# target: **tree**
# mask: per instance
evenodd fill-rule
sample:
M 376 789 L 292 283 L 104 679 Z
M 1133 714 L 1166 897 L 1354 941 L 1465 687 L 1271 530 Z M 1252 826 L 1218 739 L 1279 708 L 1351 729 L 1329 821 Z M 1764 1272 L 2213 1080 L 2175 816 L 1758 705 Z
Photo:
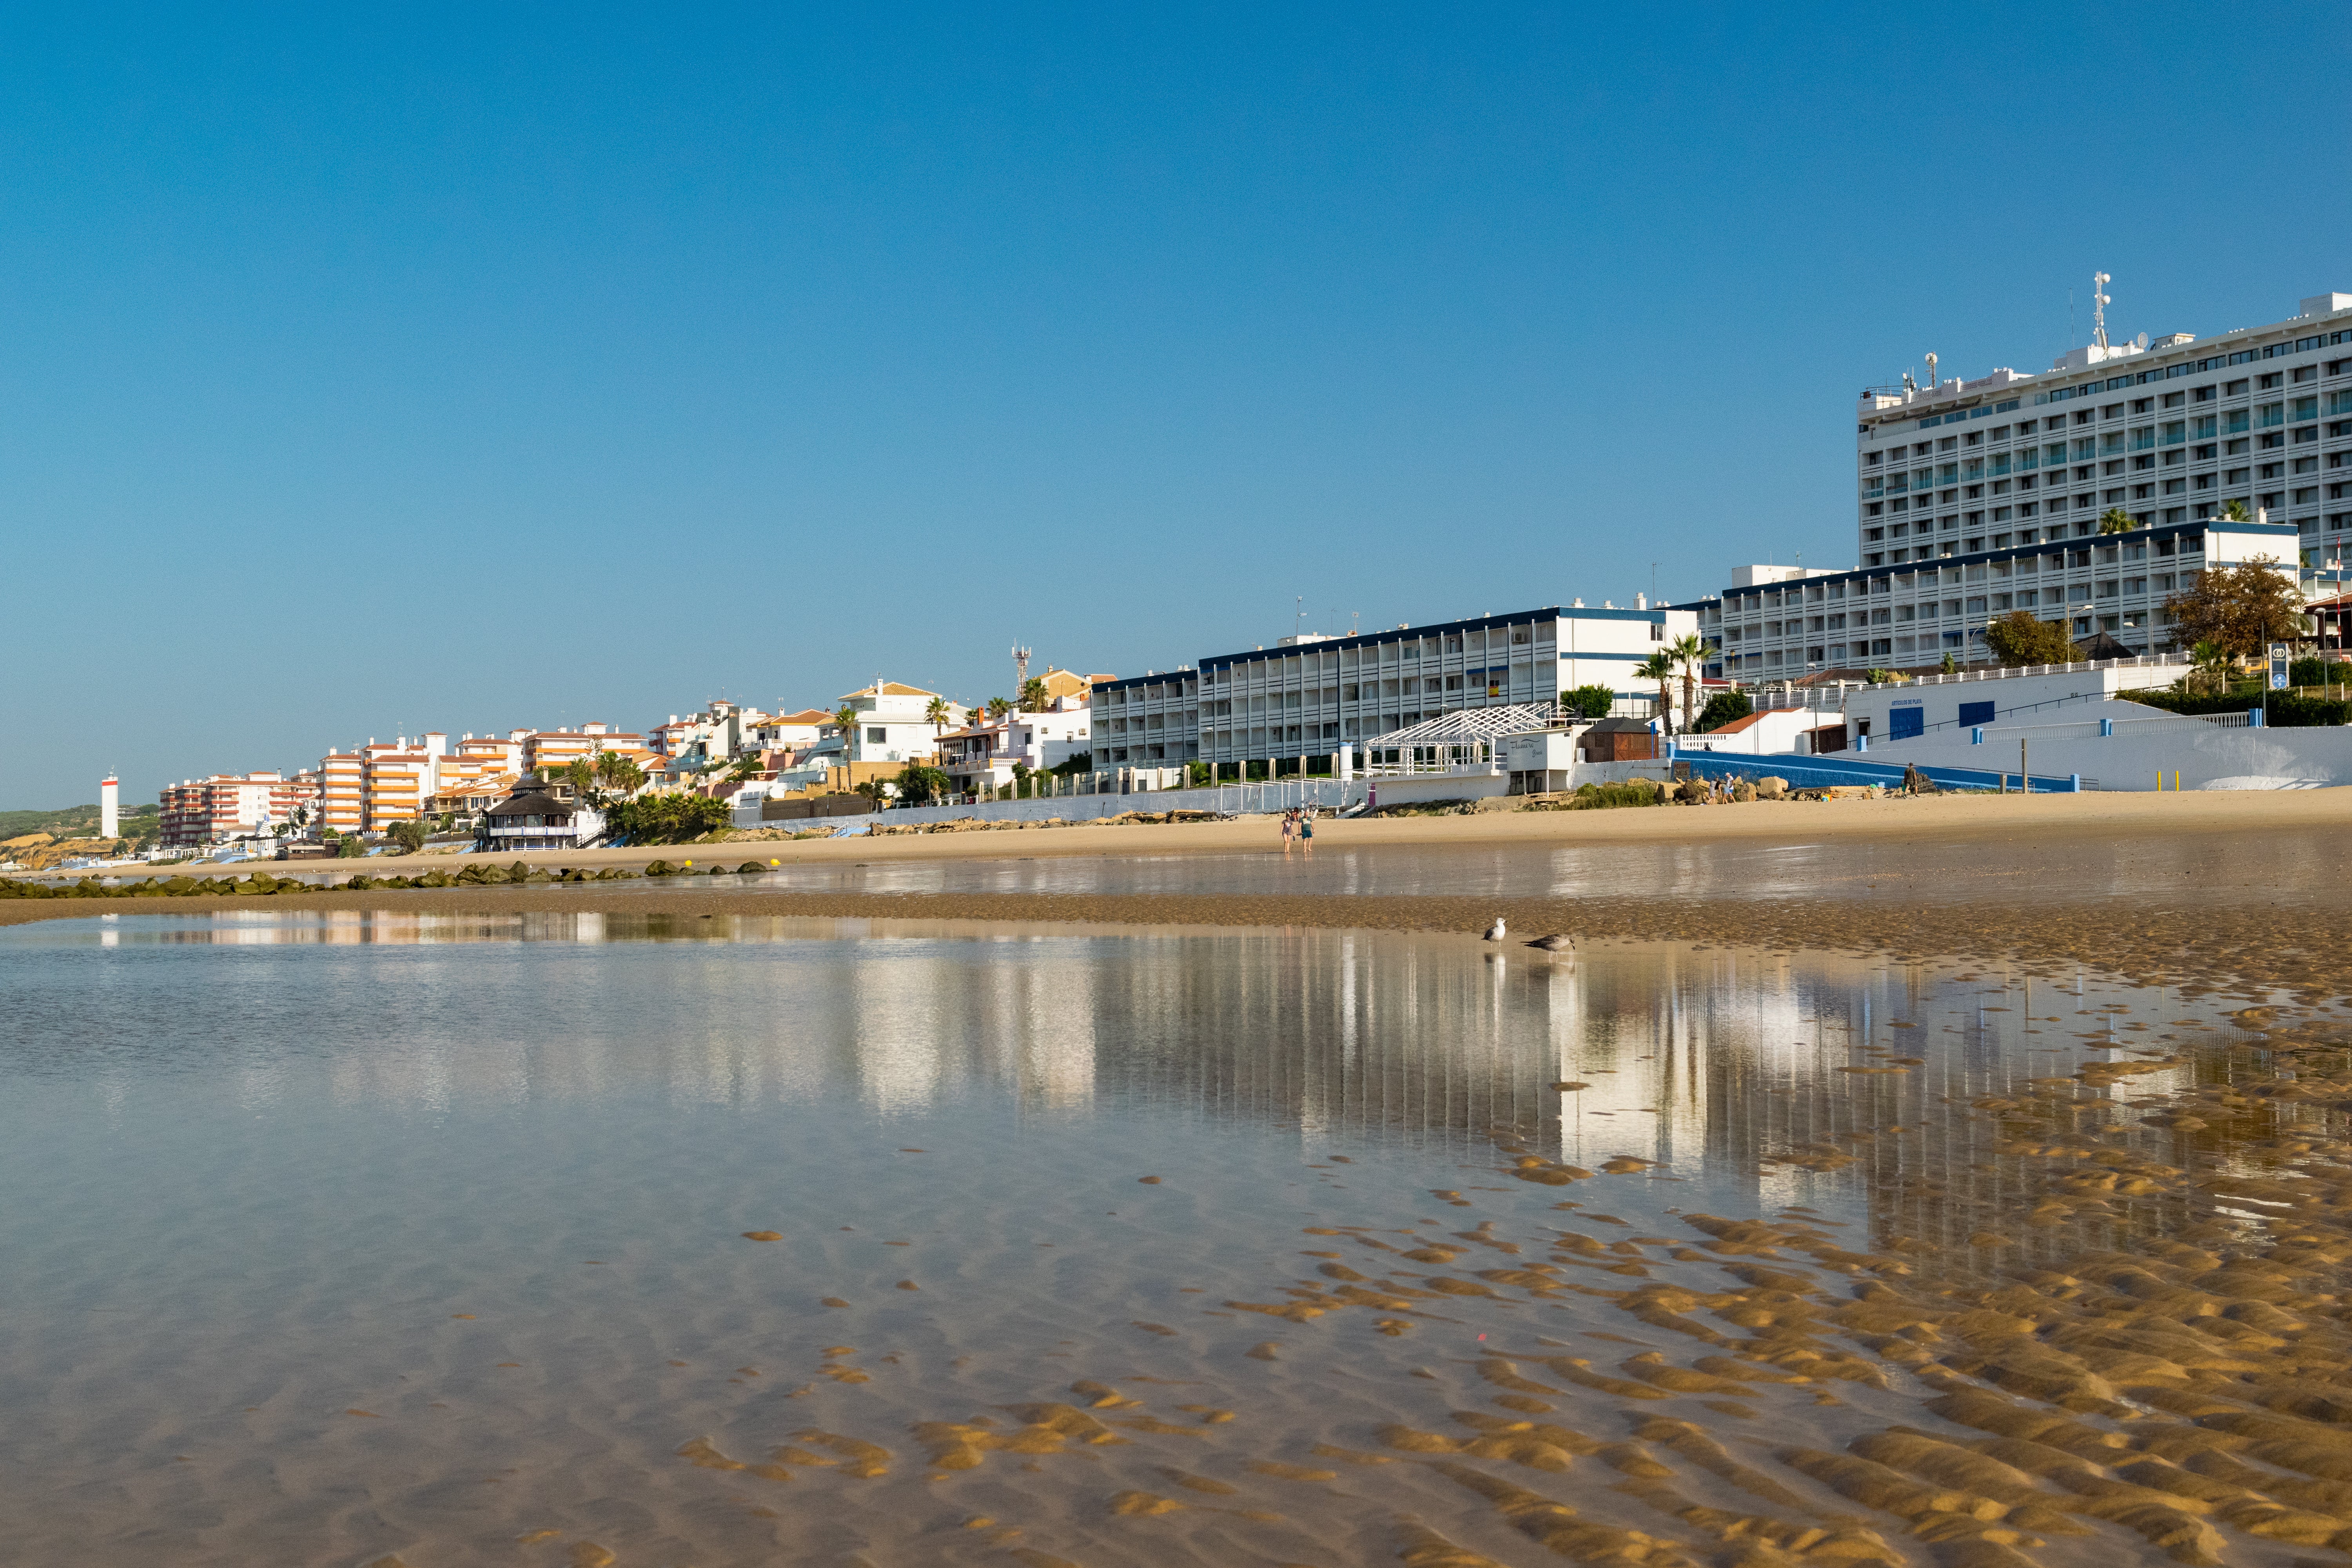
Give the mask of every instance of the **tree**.
M 1559 705 L 1563 717 L 1572 714 L 1590 720 L 1596 720 L 1606 717 L 1614 704 L 1615 693 L 1612 688 L 1601 684 L 1591 684 L 1562 691 L 1559 697 Z
M 1737 720 L 1749 715 L 1753 710 L 1752 702 L 1746 693 L 1736 689 L 1718 691 L 1711 695 L 1697 720 L 1696 729 L 1702 733 L 1711 731 Z
M 2110 535 L 2128 531 L 2137 525 L 2128 513 L 2118 508 L 2109 508 L 2100 518 L 2097 531 L 2102 535 Z
M 843 745 L 842 762 L 845 768 L 854 758 L 856 735 L 861 715 L 854 704 L 845 701 L 841 707 L 833 713 L 832 719 L 840 734 Z
M 986 710 L 992 721 L 1001 721 L 1014 710 L 1014 704 L 1010 700 L 1002 697 L 992 697 L 987 700 Z
M 2226 504 L 2219 515 L 2222 520 L 2242 522 L 2251 521 L 2245 503 L 2241 500 L 2232 500 Z
M 643 787 L 646 776 L 643 768 L 632 759 L 620 753 L 605 751 L 597 754 L 594 763 L 595 777 L 607 788 L 620 795 L 629 795 Z
M 2271 641 L 2291 639 L 2300 636 L 2303 605 L 2294 576 L 2276 571 L 2276 557 L 2258 556 L 2235 565 L 2212 566 L 2196 574 L 2191 585 L 2168 598 L 2164 606 L 2176 623 L 2175 647 L 2211 642 L 2233 658 L 2262 658 Z
M 946 723 L 950 721 L 952 711 L 951 704 L 943 697 L 934 695 L 926 706 L 925 718 L 934 728 L 934 749 L 936 753 L 939 741 Z
M 1958 660 L 1948 649 L 1943 654 L 1940 666 L 1941 672 L 1948 675 L 1958 672 L 1959 668 Z
M 2226 690 L 2235 662 L 2220 644 L 2209 640 L 2196 643 L 2191 649 L 2192 668 L 2183 684 L 2193 689 L 2219 695 Z
M 1046 710 L 1051 704 L 1045 680 L 1040 677 L 1031 677 L 1023 683 L 1019 694 L 1019 706 L 1022 711 L 1038 712 Z
M 1659 691 L 1659 715 L 1665 732 L 1674 733 L 1671 684 L 1675 673 L 1675 662 L 1669 651 L 1660 650 L 1654 653 L 1633 670 L 1636 679 L 1656 681 Z
M 419 819 L 404 819 L 393 824 L 388 834 L 405 854 L 415 854 L 423 850 L 428 836 L 427 825 Z
M 1668 644 L 1665 650 L 1680 668 L 1683 694 L 1683 710 L 1686 718 L 1696 710 L 1696 688 L 1708 651 L 1704 642 L 1696 634 L 1685 634 Z
M 943 799 L 950 792 L 952 782 L 948 773 L 934 766 L 910 763 L 902 769 L 896 781 L 898 800 L 904 805 L 911 806 L 926 805 Z
M 362 835 L 354 833 L 342 836 L 336 845 L 338 858 L 362 858 L 365 852 L 365 845 Z
M 2042 622 L 2028 612 L 2018 609 L 1991 622 L 1986 630 L 1987 646 L 2005 667 L 2063 664 L 2074 661 L 2079 654 L 2063 622 Z

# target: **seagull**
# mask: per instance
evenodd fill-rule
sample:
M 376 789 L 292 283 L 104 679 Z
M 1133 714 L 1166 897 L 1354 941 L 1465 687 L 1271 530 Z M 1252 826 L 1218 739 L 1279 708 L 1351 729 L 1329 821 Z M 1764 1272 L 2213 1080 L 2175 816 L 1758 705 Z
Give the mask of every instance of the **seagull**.
M 1564 952 L 1573 953 L 1575 945 L 1571 936 L 1565 934 L 1551 934 L 1524 943 L 1528 947 L 1551 952 Z
M 1484 934 L 1484 940 L 1490 942 L 1502 942 L 1506 936 L 1506 927 L 1504 918 L 1498 917 Z

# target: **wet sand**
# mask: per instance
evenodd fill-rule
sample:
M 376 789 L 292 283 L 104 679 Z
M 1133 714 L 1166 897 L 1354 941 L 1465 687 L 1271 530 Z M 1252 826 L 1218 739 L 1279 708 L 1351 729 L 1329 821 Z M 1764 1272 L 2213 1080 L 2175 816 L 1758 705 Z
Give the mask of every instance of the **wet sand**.
M 0 924 L 118 911 L 191 913 L 211 909 L 386 910 L 487 916 L 568 910 L 700 918 L 734 915 L 1137 925 L 1305 927 L 1474 932 L 1501 916 L 1517 940 L 1549 933 L 1931 957 L 1950 955 L 2092 967 L 2147 984 L 2282 988 L 2315 1002 L 2338 989 L 2331 930 L 2352 905 L 2352 791 L 1927 799 L 1523 814 L 1324 824 L 1315 860 L 1283 858 L 1273 821 L 684 847 L 661 853 L 697 867 L 776 861 L 761 877 L 677 877 L 614 884 L 370 890 L 97 905 L 84 900 L 0 901 Z M 543 866 L 643 866 L 648 852 L 620 850 L 520 858 Z M 366 860 L 371 877 L 454 868 L 455 857 Z M 321 864 L 269 863 L 273 874 L 327 875 Z

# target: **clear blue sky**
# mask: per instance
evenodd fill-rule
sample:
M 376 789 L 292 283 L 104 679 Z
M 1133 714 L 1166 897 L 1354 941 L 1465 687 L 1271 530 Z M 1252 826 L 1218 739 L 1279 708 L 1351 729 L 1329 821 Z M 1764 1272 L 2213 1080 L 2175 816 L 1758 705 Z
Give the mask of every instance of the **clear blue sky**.
M 2302 295 L 2352 285 L 2352 206 L 2342 192 L 2352 11 L 2259 5 L 2115 7 L 1104 7 L 282 9 L 208 14 L 17 8 L 0 33 L 0 492 L 7 544 L 0 806 L 86 802 L 111 766 L 132 801 L 183 775 L 303 763 L 370 736 L 609 720 L 635 729 L 711 698 L 822 704 L 878 673 L 973 700 L 1011 689 L 1013 641 L 1062 666 L 1133 674 L 1284 635 L 1302 595 L 1310 629 L 1420 622 L 1566 600 L 1700 595 L 1751 559 L 1852 563 L 1851 399 L 1936 349 L 1947 374 L 2046 367 L 2097 268 L 2114 273 L 2114 331 L 2211 331 L 2290 316 Z

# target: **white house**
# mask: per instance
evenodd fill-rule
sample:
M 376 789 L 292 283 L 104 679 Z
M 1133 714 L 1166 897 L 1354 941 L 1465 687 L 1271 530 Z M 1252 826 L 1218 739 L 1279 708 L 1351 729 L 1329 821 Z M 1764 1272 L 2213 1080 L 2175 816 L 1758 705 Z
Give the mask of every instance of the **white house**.
M 940 766 L 951 775 L 960 793 L 986 793 L 1014 780 L 1016 763 L 1032 772 L 1047 772 L 1077 756 L 1090 754 L 1090 710 L 1083 700 L 1061 697 L 1048 710 L 1012 712 L 1002 719 L 971 724 L 943 736 L 940 744 Z
M 905 762 L 934 755 L 944 731 L 961 727 L 969 711 L 952 701 L 946 702 L 942 719 L 936 722 L 929 714 L 932 701 L 942 700 L 938 693 L 907 685 L 877 680 L 873 687 L 844 695 L 839 701 L 856 710 L 859 719 L 845 735 L 827 714 L 816 752 L 820 757 L 856 762 Z
M 1809 733 L 1824 722 L 1835 722 L 1817 710 L 1800 707 L 1761 709 L 1706 732 L 1682 736 L 1676 743 L 1683 752 L 1700 750 L 1755 754 L 1785 753 L 1810 751 Z

